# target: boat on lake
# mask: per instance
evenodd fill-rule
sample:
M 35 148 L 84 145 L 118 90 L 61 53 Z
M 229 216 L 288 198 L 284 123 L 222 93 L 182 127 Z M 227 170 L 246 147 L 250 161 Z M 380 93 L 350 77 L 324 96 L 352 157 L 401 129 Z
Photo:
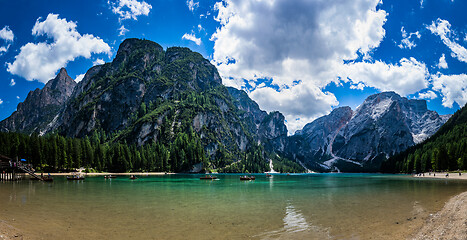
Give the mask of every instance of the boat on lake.
M 216 176 L 208 175 L 210 176 L 207 175 L 205 176 L 200 177 L 201 180 L 210 180 L 217 179 L 217 177 Z
M 132 180 L 134 180 L 138 178 L 134 175 L 131 175 L 130 178 Z
M 103 177 L 106 179 L 116 178 L 118 176 L 112 175 L 107 175 Z
M 242 176 L 241 175 L 240 180 L 255 180 L 255 177 L 253 176 Z
M 266 177 L 268 178 L 272 177 L 272 175 L 268 173 L 266 173 Z
M 77 175 L 73 175 L 71 176 L 67 176 L 67 180 L 85 180 L 85 177 L 83 176 Z
M 48 182 L 52 182 L 53 180 L 53 178 L 51 177 L 44 177 L 43 176 L 42 181 Z

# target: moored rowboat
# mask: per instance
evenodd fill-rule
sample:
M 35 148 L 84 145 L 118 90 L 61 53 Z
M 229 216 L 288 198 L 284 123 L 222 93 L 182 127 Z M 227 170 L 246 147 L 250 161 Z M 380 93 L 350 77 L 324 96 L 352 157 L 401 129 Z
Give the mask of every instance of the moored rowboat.
M 208 176 L 204 176 L 199 178 L 202 180 L 207 180 L 205 179 L 210 180 L 217 179 L 217 177 L 215 176 L 210 176 L 212 175 Z
M 67 176 L 67 180 L 84 180 L 85 178 L 86 177 L 78 176 Z
M 253 176 L 242 176 L 241 175 L 240 180 L 255 180 L 255 177 Z

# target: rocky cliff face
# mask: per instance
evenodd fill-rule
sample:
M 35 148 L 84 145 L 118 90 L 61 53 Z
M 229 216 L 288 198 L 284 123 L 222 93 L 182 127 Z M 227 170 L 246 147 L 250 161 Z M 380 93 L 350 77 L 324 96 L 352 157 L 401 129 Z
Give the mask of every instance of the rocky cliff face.
M 69 76 L 64 68 L 62 68 L 56 77 L 48 81 L 44 88 L 31 91 L 24 102 L 18 104 L 17 109 L 10 117 L 0 122 L 0 131 L 16 131 L 30 134 L 35 132 L 41 134 L 47 129 L 47 125 L 51 123 L 58 114 L 61 108 L 71 95 L 76 84 L 74 80 Z
M 228 86 L 228 91 L 234 100 L 233 104 L 237 107 L 239 116 L 246 124 L 250 132 L 254 133 L 255 141 L 265 144 L 267 149 L 272 151 L 283 152 L 287 142 L 287 129 L 285 125 L 285 117 L 279 112 L 275 112 L 267 113 L 261 110 L 256 102 L 249 98 L 245 91 L 236 89 Z
M 284 148 L 287 137 L 287 132 L 282 114 L 277 112 L 269 114 L 259 109 L 258 105 L 248 97 L 245 92 L 223 86 L 216 68 L 199 54 L 185 48 L 173 47 L 166 50 L 156 43 L 150 41 L 134 39 L 127 39 L 120 46 L 116 56 L 112 62 L 89 69 L 63 108 L 60 115 L 46 131 L 57 131 L 67 136 L 76 137 L 90 136 L 96 132 L 104 133 L 113 141 L 125 141 L 129 143 L 136 143 L 141 146 L 154 141 L 165 143 L 170 143 L 182 132 L 194 131 L 200 138 L 208 156 L 214 158 L 222 151 L 226 150 L 234 162 L 240 160 L 243 152 L 247 151 L 252 145 L 262 144 L 271 151 Z
M 329 171 L 330 167 L 322 163 L 330 158 L 331 158 L 333 142 L 340 130 L 349 122 L 352 117 L 353 112 L 350 107 L 341 107 L 335 109 L 328 115 L 321 117 L 310 123 L 306 124 L 302 130 L 297 131 L 295 135 L 290 137 L 287 147 L 287 153 L 290 158 L 301 161 L 311 169 L 319 171 Z
M 297 152 L 301 153 L 301 158 L 306 161 L 313 162 L 324 169 L 332 170 L 337 169 L 344 171 L 377 171 L 382 160 L 415 144 L 422 141 L 436 132 L 438 128 L 442 126 L 447 119 L 447 116 L 439 116 L 436 112 L 428 110 L 425 100 L 410 100 L 392 92 L 383 92 L 368 97 L 353 113 L 349 107 L 336 109 L 330 114 L 306 125 L 297 135 L 301 148 Z

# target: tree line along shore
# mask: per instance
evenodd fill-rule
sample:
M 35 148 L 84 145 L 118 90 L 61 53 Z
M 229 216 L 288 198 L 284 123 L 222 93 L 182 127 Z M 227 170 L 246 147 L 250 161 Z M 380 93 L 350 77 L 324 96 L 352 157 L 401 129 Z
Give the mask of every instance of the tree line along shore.
M 253 146 L 243 153 L 242 161 L 234 162 L 228 151 L 221 147 L 216 151 L 211 159 L 207 158 L 200 138 L 192 130 L 187 133 L 181 132 L 175 134 L 173 142 L 162 142 L 156 141 L 140 146 L 136 144 L 131 144 L 109 141 L 110 137 L 103 133 L 95 132 L 92 136 L 79 139 L 61 136 L 57 134 L 52 134 L 47 136 L 29 135 L 11 132 L 5 133 L 0 132 L 0 153 L 11 158 L 26 159 L 28 164 L 32 164 L 37 172 L 69 172 L 79 168 L 85 168 L 87 172 L 113 172 L 117 173 L 132 172 L 190 172 L 195 165 L 202 166 L 197 170 L 223 172 L 244 172 L 257 173 L 270 171 L 269 163 L 266 159 L 264 148 L 260 145 Z M 304 172 L 303 168 L 297 163 L 283 159 L 276 161 L 276 156 L 268 156 L 274 163 L 274 170 L 281 172 Z

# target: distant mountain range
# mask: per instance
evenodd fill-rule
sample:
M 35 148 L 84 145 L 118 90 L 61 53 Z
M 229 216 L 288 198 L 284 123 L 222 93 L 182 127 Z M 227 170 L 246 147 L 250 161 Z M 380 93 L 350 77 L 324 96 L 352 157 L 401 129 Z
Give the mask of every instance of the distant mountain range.
M 450 115 L 439 115 L 434 111 L 427 110 L 426 100 L 410 100 L 392 92 L 385 92 L 369 96 L 355 111 L 348 107 L 343 107 L 335 109 L 328 115 L 322 117 L 308 124 L 293 136 L 289 149 L 288 155 L 322 171 L 378 171 L 383 160 L 424 140 L 433 134 L 449 119 Z
M 92 67 L 85 75 L 82 81 L 77 84 L 69 77 L 64 69 L 42 89 L 33 90 L 10 117 L 0 122 L 0 130 L 42 135 L 51 133 L 80 138 L 98 133 L 104 141 L 134 143 L 141 146 L 153 141 L 170 144 L 177 138 L 177 134 L 193 131 L 201 140 L 211 169 L 229 168 L 234 164 L 242 163 L 243 168 L 237 168 L 232 171 L 248 170 L 251 165 L 246 157 L 246 152 L 262 152 L 255 161 L 272 162 L 282 166 L 296 168 L 299 164 L 306 168 L 317 171 L 377 171 L 382 161 L 393 154 L 400 152 L 432 135 L 449 117 L 440 115 L 427 109 L 426 100 L 408 100 L 391 91 L 370 96 L 354 111 L 348 107 L 335 108 L 330 114 L 317 119 L 292 136 L 287 136 L 284 116 L 279 112 L 265 113 L 244 91 L 224 86 L 216 68 L 199 54 L 185 48 L 174 47 L 165 50 L 158 44 L 147 40 L 127 39 L 120 46 L 116 56 L 112 62 Z

